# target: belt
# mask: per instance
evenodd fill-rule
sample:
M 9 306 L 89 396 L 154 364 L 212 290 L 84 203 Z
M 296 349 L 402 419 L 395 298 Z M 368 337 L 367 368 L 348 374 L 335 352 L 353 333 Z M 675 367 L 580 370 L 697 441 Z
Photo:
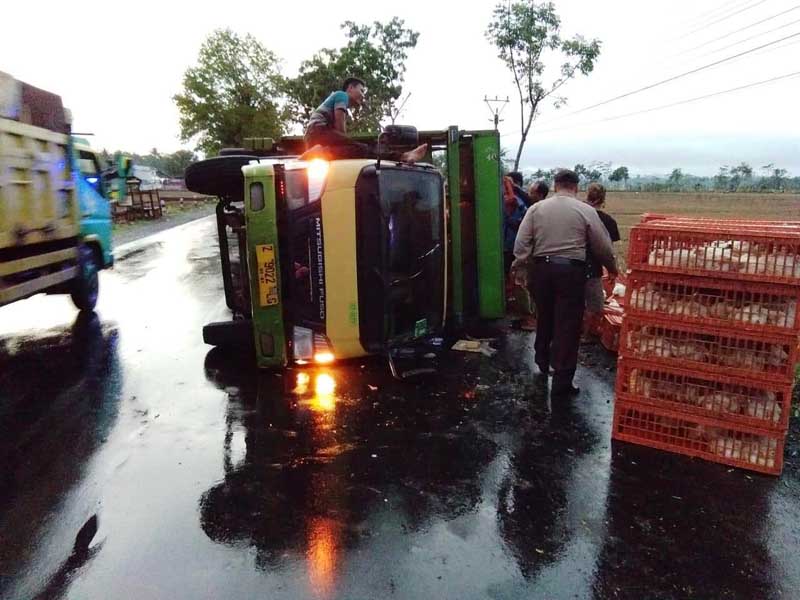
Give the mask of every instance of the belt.
M 538 257 L 534 257 L 534 263 L 545 263 L 559 265 L 569 265 L 578 266 L 582 267 L 585 266 L 585 261 L 556 256 L 540 256 Z

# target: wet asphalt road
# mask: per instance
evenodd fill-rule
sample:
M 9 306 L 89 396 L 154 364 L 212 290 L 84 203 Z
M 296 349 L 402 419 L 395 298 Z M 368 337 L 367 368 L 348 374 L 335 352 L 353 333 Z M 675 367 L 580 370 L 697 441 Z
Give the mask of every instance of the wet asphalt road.
M 528 368 L 532 336 L 516 332 L 498 340 L 495 358 L 451 353 L 439 361 L 440 375 L 416 385 L 391 381 L 384 362 L 362 361 L 308 374 L 310 379 L 256 372 L 246 359 L 211 350 L 200 340 L 202 324 L 226 317 L 213 222 L 206 219 L 162 234 L 103 274 L 97 316 L 79 317 L 66 297 L 38 297 L 0 309 L 0 598 L 188 598 L 788 598 L 800 598 L 800 477 L 796 421 L 783 478 L 775 479 L 609 441 L 614 378 L 609 357 L 589 348 L 577 379 L 584 391 L 574 402 L 552 406 Z

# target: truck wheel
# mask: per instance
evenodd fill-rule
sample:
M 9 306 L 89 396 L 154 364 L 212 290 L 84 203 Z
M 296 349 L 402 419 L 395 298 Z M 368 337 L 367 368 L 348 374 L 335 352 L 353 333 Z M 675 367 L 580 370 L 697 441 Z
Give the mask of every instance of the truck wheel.
M 203 327 L 203 340 L 206 344 L 218 347 L 229 348 L 247 349 L 253 346 L 253 326 L 250 320 L 241 320 L 209 323 Z
M 244 180 L 241 168 L 259 157 L 248 155 L 227 155 L 212 158 L 190 164 L 185 171 L 185 181 L 187 189 L 193 192 L 213 196 L 229 198 L 236 200 L 243 200 L 244 192 Z
M 77 308 L 83 311 L 92 311 L 96 304 L 99 291 L 99 280 L 98 276 L 99 268 L 94 252 L 89 246 L 83 245 L 79 249 L 79 254 L 78 275 L 74 281 L 72 286 L 71 297 L 73 302 Z

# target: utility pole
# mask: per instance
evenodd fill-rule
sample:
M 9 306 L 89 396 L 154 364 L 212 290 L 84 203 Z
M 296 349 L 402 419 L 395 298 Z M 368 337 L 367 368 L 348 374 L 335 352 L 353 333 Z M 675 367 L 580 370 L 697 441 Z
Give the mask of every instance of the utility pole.
M 497 132 L 499 123 L 504 120 L 499 118 L 506 106 L 509 102 L 509 98 L 503 99 L 496 97 L 491 99 L 486 96 L 485 95 L 484 100 L 493 116 L 491 120 L 494 124 L 494 128 Z M 499 105 L 494 108 L 493 104 Z

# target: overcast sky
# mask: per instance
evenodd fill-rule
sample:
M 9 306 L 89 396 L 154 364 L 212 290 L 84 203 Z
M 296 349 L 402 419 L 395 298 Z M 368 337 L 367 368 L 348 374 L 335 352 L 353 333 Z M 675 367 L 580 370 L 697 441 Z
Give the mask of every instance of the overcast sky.
M 510 97 L 500 125 L 503 145 L 513 156 L 519 139 L 518 105 L 512 79 L 484 35 L 495 1 L 338 2 L 148 1 L 118 4 L 83 0 L 79 2 L 4 2 L 0 32 L 0 70 L 61 95 L 74 114 L 74 130 L 94 132 L 95 147 L 145 152 L 154 147 L 165 153 L 183 147 L 178 137 L 178 115 L 171 97 L 180 90 L 183 71 L 195 62 L 203 38 L 215 28 L 229 27 L 240 33 L 251 33 L 283 59 L 283 74 L 294 75 L 301 61 L 323 47 L 340 47 L 346 40 L 338 24 L 345 20 L 368 22 L 400 17 L 421 36 L 409 57 L 404 91 L 412 93 L 400 121 L 428 130 L 457 125 L 464 129 L 491 128 L 490 113 L 483 96 Z M 608 119 L 800 71 L 800 35 L 741 58 L 578 114 L 570 113 L 800 31 L 800 11 L 793 0 L 673 0 L 669 2 L 556 0 L 564 34 L 578 33 L 602 40 L 602 51 L 594 72 L 564 88 L 569 104 L 557 111 L 545 106 L 523 154 L 522 167 L 530 169 L 605 161 L 627 165 L 633 173 L 664 174 L 676 167 L 698 174 L 714 174 L 720 165 L 747 161 L 757 168 L 770 162 L 800 175 L 800 120 L 797 108 L 800 76 L 688 104 L 620 119 Z M 773 18 L 734 35 L 728 33 Z

